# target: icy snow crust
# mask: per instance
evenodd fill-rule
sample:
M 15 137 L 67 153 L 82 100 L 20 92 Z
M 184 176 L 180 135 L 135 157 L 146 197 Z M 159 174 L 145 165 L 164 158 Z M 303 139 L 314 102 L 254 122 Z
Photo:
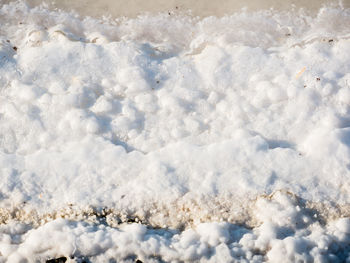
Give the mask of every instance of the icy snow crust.
M 309 16 L 306 11 L 278 12 L 274 11 L 242 12 L 220 18 L 210 17 L 202 19 L 173 14 L 145 15 L 132 19 L 83 19 L 72 13 L 29 7 L 22 2 L 2 6 L 0 10 L 0 192 L 0 261 L 17 262 L 41 260 L 64 256 L 73 262 L 80 262 L 84 257 L 94 262 L 118 261 L 171 262 L 192 261 L 215 262 L 247 261 L 294 262 L 299 260 L 321 262 L 350 260 L 350 173 L 350 10 L 337 7 L 323 7 L 316 16 Z

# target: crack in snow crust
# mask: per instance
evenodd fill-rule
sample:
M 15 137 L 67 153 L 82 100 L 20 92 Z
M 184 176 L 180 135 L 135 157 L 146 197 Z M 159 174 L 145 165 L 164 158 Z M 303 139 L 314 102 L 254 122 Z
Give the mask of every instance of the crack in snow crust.
M 184 228 L 155 228 L 140 223 L 145 223 L 129 217 L 124 223 L 122 217 L 116 217 L 111 210 L 103 209 L 98 212 L 92 209 L 86 210 L 81 214 L 74 207 L 63 210 L 54 215 L 40 216 L 42 225 L 36 226 L 24 222 L 29 218 L 27 213 L 25 221 L 18 217 L 19 221 L 10 220 L 0 227 L 1 233 L 0 250 L 2 257 L 10 262 L 19 262 L 26 259 L 42 261 L 57 258 L 69 259 L 69 262 L 81 262 L 88 260 L 92 262 L 105 262 L 109 260 L 121 262 L 134 262 L 138 260 L 145 262 L 177 262 L 182 261 L 221 262 L 264 262 L 293 262 L 297 261 L 344 262 L 350 259 L 350 232 L 349 205 L 336 208 L 322 204 L 313 204 L 290 193 L 282 191 L 278 191 L 268 196 L 261 196 L 247 204 L 245 218 L 240 215 L 241 222 L 234 224 L 224 217 L 224 213 L 216 211 L 210 212 L 223 215 L 222 221 L 211 218 L 203 218 L 203 223 L 196 217 L 197 222 Z M 187 211 L 175 211 L 180 215 L 184 212 L 193 213 L 193 210 L 202 214 L 202 209 L 196 210 L 189 206 Z M 167 218 L 177 217 L 168 213 Z M 232 216 L 236 211 L 227 211 Z M 191 218 L 186 218 L 186 222 L 191 222 Z

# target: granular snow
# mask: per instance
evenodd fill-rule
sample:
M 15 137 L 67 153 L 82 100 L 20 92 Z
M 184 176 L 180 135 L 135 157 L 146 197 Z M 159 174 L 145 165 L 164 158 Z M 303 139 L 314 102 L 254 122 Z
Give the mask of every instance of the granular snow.
M 350 260 L 349 182 L 350 168 L 350 10 L 337 7 L 322 7 L 314 17 L 305 11 L 244 11 L 227 16 L 199 18 L 184 15 L 152 14 L 129 18 L 107 19 L 81 18 L 75 14 L 41 7 L 31 8 L 22 1 L 0 6 L 0 221 L 0 256 L 3 262 L 21 262 L 63 257 L 78 262 L 86 257 L 95 262 L 117 261 L 170 262 L 189 261 L 214 262 L 247 261 L 294 262 L 299 261 L 332 262 Z

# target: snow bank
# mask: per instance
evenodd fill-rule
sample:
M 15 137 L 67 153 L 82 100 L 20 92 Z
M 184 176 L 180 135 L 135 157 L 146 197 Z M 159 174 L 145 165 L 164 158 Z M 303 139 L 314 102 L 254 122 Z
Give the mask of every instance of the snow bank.
M 209 261 L 246 259 L 251 261 L 312 260 L 346 260 L 349 241 L 349 217 L 350 121 L 350 10 L 325 6 L 313 17 L 305 11 L 289 12 L 261 11 L 250 13 L 244 11 L 220 18 L 210 17 L 203 19 L 163 14 L 133 18 L 106 19 L 79 18 L 76 14 L 39 8 L 29 8 L 23 1 L 2 6 L 0 10 L 0 195 L 1 235 L 0 258 L 15 262 L 25 258 L 46 258 L 64 256 L 87 257 L 102 261 L 109 258 L 121 260 L 185 261 L 194 260 Z M 124 225 L 128 221 L 145 223 L 152 228 L 136 224 Z

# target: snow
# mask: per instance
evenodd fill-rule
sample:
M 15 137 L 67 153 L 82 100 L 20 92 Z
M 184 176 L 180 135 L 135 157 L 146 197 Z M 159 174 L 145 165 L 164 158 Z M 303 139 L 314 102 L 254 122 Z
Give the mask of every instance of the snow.
M 278 193 L 270 200 L 261 200 L 254 213 L 261 221 L 258 226 L 252 229 L 224 222 L 201 223 L 194 227 L 182 231 L 171 229 L 153 229 L 137 223 L 122 224 L 115 228 L 100 223 L 94 224 L 81 221 L 71 221 L 64 219 L 57 219 L 34 229 L 15 223 L 11 223 L 1 226 L 1 242 L 0 253 L 10 262 L 19 262 L 37 255 L 36 259 L 43 260 L 66 257 L 69 262 L 81 262 L 87 258 L 93 262 L 105 262 L 114 258 L 124 262 L 134 262 L 138 259 L 144 262 L 158 262 L 162 260 L 166 262 L 191 261 L 212 262 L 260 262 L 266 260 L 270 262 L 293 262 L 297 261 L 336 262 L 344 262 L 350 260 L 349 248 L 350 244 L 350 218 L 342 218 L 333 220 L 325 226 L 321 224 L 309 210 L 299 206 L 294 197 Z M 16 243 L 12 240 L 18 236 Z
M 304 11 L 240 11 L 229 16 L 200 18 L 183 15 L 147 14 L 133 18 L 81 18 L 75 14 L 41 7 L 31 8 L 23 2 L 15 2 L 0 8 L 0 197 L 0 262 L 30 262 L 65 257 L 72 262 L 80 262 L 86 258 L 94 262 L 118 261 L 169 262 L 193 261 L 210 262 L 243 262 L 350 261 L 350 183 L 350 116 L 350 10 L 330 6 L 321 8 L 316 16 Z

